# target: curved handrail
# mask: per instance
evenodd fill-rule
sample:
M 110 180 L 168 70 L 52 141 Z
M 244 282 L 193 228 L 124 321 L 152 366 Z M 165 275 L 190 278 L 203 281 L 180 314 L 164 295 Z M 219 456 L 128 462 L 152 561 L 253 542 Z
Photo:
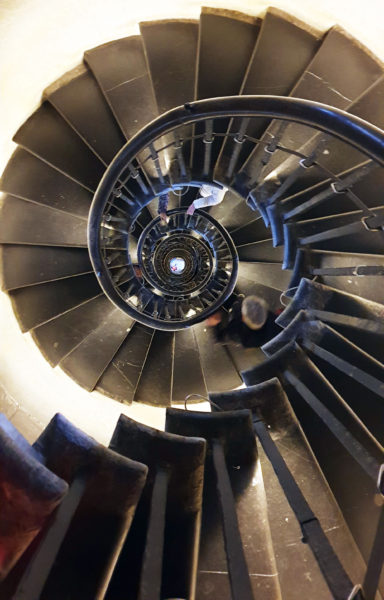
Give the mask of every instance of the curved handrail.
M 115 157 L 107 169 L 96 191 L 89 214 L 88 233 L 88 245 L 93 267 L 110 298 L 122 309 L 122 303 L 113 290 L 113 286 L 103 280 L 102 272 L 103 268 L 101 253 L 99 231 L 101 226 L 104 208 L 122 171 L 146 148 L 153 142 L 174 129 L 184 125 L 189 125 L 210 119 L 219 118 L 247 117 L 279 119 L 313 127 L 318 130 L 330 134 L 343 141 L 348 143 L 384 167 L 384 131 L 358 117 L 349 114 L 341 110 L 319 103 L 302 99 L 273 96 L 235 96 L 231 97 L 214 98 L 189 103 L 171 110 L 152 121 L 131 138 Z

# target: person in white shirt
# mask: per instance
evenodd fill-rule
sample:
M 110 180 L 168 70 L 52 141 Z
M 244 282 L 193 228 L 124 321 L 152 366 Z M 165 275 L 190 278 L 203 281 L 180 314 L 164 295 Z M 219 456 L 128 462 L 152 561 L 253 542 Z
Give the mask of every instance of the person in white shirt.
M 205 208 L 211 206 L 216 205 L 221 203 L 228 189 L 224 187 L 221 189 L 204 183 L 200 190 L 200 197 L 195 200 L 189 207 L 187 211 L 187 215 L 193 215 L 195 210 L 199 208 Z

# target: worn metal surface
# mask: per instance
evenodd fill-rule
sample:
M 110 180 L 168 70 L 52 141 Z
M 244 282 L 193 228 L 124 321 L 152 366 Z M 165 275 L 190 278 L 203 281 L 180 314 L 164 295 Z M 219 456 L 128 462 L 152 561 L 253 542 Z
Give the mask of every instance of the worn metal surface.
M 1 190 L 14 196 L 84 218 L 87 218 L 93 195 L 83 187 L 61 173 L 33 154 L 21 147 L 17 147 L 10 160 L 2 176 L 0 186 Z
M 149 517 L 140 582 L 140 590 L 139 595 L 141 600 L 160 600 L 161 596 L 162 578 L 164 537 L 168 481 L 169 475 L 166 469 L 159 468 L 155 474 L 154 479 Z
M 100 377 L 111 361 L 121 345 L 128 336 L 134 322 L 132 319 L 123 313 L 119 309 L 113 308 L 99 323 L 95 324 L 95 328 L 67 355 L 60 362 L 61 368 L 70 375 L 78 383 L 90 391 L 94 389 Z
M 76 275 L 92 272 L 92 266 L 90 262 L 88 253 L 86 249 L 70 248 L 63 248 L 51 247 L 48 251 L 47 247 L 39 246 L 18 245 L 5 245 L 0 248 L 0 261 L 2 273 L 2 286 L 4 290 L 8 290 Z M 15 269 L 16 264 L 18 268 Z
M 96 189 L 104 172 L 105 168 L 103 164 L 50 104 L 45 101 L 15 134 L 14 141 L 63 173 L 67 175 L 91 191 Z
M 130 532 L 122 552 L 107 598 L 115 599 L 121 598 L 121 589 L 126 590 L 128 599 L 135 599 L 139 590 L 141 565 L 145 562 L 145 552 L 149 561 L 158 561 L 153 551 L 158 552 L 158 547 L 146 549 L 145 542 L 147 534 L 156 475 L 160 469 L 168 472 L 168 476 L 162 475 L 159 493 L 163 499 L 157 508 L 164 510 L 165 483 L 168 482 L 165 520 L 153 524 L 153 534 L 159 539 L 164 535 L 164 543 L 163 564 L 161 580 L 161 593 L 163 597 L 183 597 L 193 600 L 196 574 L 196 544 L 199 538 L 199 528 L 204 471 L 205 443 L 204 439 L 193 437 L 189 438 L 159 431 L 138 423 L 121 415 L 110 443 L 110 447 L 120 453 L 145 463 L 149 468 L 147 484 Z M 158 580 L 154 582 L 155 589 L 148 588 L 148 593 L 155 593 L 159 584 Z M 160 567 L 158 562 L 156 569 Z
M 85 66 L 81 65 L 65 75 L 45 90 L 44 96 L 92 149 L 105 165 L 109 163 L 125 143 L 125 138 L 105 101 L 101 90 L 92 74 Z
M 96 389 L 122 402 L 131 403 L 134 397 L 135 392 L 146 358 L 153 335 L 153 330 L 145 327 L 137 323 L 135 323 L 126 339 L 117 351 L 109 365 L 103 373 L 97 384 Z
M 174 332 L 154 331 L 150 347 L 142 366 L 142 371 L 137 386 L 134 397 L 135 401 L 160 406 L 170 406 L 172 395 L 172 383 L 174 364 Z
M 259 35 L 251 56 L 248 65 L 240 90 L 241 94 L 272 94 L 288 95 L 313 57 L 319 45 L 322 35 L 288 14 L 273 7 L 268 8 L 263 20 Z M 260 120 L 249 124 L 247 128 L 247 134 L 257 138 L 261 136 L 268 125 L 269 120 Z M 229 156 L 231 144 L 227 141 L 223 149 L 217 165 L 220 169 L 222 160 Z M 243 163 L 252 147 L 245 143 L 239 158 L 239 164 Z M 235 132 L 238 128 L 238 120 L 234 119 L 231 130 Z M 275 44 L 278 38 L 279 43 Z
M 184 402 L 186 395 L 191 394 L 199 394 L 203 396 L 207 396 L 207 390 L 202 367 L 199 351 L 195 337 L 192 329 L 187 329 L 175 333 L 172 391 L 172 403 L 179 403 Z
M 87 235 L 86 228 L 87 224 L 85 220 L 76 216 L 58 211 L 36 204 L 29 203 L 19 198 L 8 195 L 1 200 L 1 211 L 2 219 L 0 227 L 0 243 L 7 244 L 16 244 L 73 247 L 87 247 Z
M 327 536 L 342 564 L 352 581 L 362 583 L 364 577 L 365 565 L 360 552 L 353 539 L 332 493 L 322 473 L 279 381 L 275 378 L 250 387 L 221 394 L 210 394 L 210 399 L 222 409 L 227 410 L 246 408 L 252 409 L 255 418 L 261 417 L 268 427 L 268 432 Z M 302 542 L 302 532 L 282 490 L 271 464 L 260 446 L 259 452 L 267 499 L 269 520 L 280 583 L 285 597 L 292 599 L 299 597 L 310 597 L 316 587 L 316 597 L 329 600 L 334 597 L 329 591 L 309 546 Z M 301 569 L 293 568 L 298 562 L 302 565 Z
M 80 475 L 72 483 L 68 493 L 55 515 L 46 534 L 41 541 L 32 559 L 29 563 L 20 581 L 14 596 L 15 600 L 23 600 L 29 598 L 40 598 L 51 569 L 55 561 L 61 545 L 66 535 L 72 519 L 76 511 L 84 493 L 87 482 L 86 477 Z
M 255 443 L 249 412 L 245 410 L 214 414 L 172 409 L 167 410 L 166 427 L 169 430 L 192 436 L 196 430 L 208 439 L 208 456 L 205 479 L 202 528 L 197 589 L 198 598 L 210 598 L 214 593 L 226 600 L 232 600 L 229 571 L 232 567 L 237 568 L 235 559 L 235 566 L 227 564 L 227 549 L 233 550 L 231 534 L 226 530 L 226 543 L 222 533 L 222 520 L 217 508 L 223 488 L 218 492 L 215 485 L 217 473 L 212 461 L 212 444 L 215 439 L 221 444 L 225 457 L 235 504 L 225 505 L 224 509 L 228 527 L 232 524 L 235 529 L 235 537 L 241 536 L 253 594 L 256 599 L 258 593 L 269 600 L 281 599 L 270 541 L 269 528 L 265 518 L 265 497 L 258 464 L 255 459 Z M 236 590 L 236 582 L 232 591 L 242 597 L 243 591 Z M 258 518 L 255 518 L 254 507 L 257 506 Z M 244 587 L 244 593 L 251 593 L 248 587 Z M 221 461 L 221 475 L 224 468 Z M 228 488 L 228 481 L 222 483 Z M 239 555 L 240 564 L 244 565 Z M 243 585 L 239 580 L 238 585 Z
M 225 458 L 223 446 L 219 440 L 212 439 L 212 455 L 216 478 L 217 491 L 221 510 L 226 553 L 230 583 L 233 600 L 252 600 L 253 597 L 248 569 L 245 559 L 242 541 L 240 536 L 239 527 L 236 514 L 236 509 L 232 490 L 228 474 Z
M 28 330 L 48 321 L 72 309 L 86 301 L 99 295 L 100 293 L 100 288 L 94 273 L 74 277 L 75 281 L 70 278 L 25 287 L 10 292 L 13 307 L 23 331 Z
M 93 73 L 127 140 L 143 126 L 155 118 L 157 111 L 144 54 L 143 42 L 140 36 L 133 36 L 108 43 L 88 51 L 84 54 L 84 60 Z
M 140 31 L 144 43 L 146 56 L 149 67 L 152 84 L 154 88 L 159 114 L 192 99 L 194 95 L 195 69 L 199 22 L 191 20 L 170 20 L 148 21 L 140 24 Z
M 85 491 L 71 524 L 41 597 L 47 600 L 53 598 L 63 599 L 76 594 L 85 599 L 100 600 L 104 597 L 124 540 L 130 527 L 134 512 L 146 481 L 147 467 L 143 464 L 124 457 L 103 446 L 74 426 L 62 416 L 58 414 L 52 420 L 33 446 L 44 455 L 47 466 L 54 472 L 60 474 L 69 482 L 73 481 L 79 472 L 84 470 L 89 473 Z

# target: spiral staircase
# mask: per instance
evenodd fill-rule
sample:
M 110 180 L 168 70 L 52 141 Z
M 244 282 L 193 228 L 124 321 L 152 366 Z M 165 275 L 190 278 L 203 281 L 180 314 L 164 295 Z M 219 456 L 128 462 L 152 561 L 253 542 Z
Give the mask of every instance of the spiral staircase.
M 384 180 L 384 69 L 379 60 L 338 25 L 325 32 L 315 31 L 286 13 L 270 7 L 262 19 L 231 11 L 203 8 L 199 21 L 169 20 L 141 23 L 141 35 L 119 39 L 85 52 L 83 63 L 46 89 L 41 105 L 13 136 L 17 147 L 2 176 L 0 235 L 3 290 L 9 295 L 22 332 L 29 331 L 45 358 L 90 392 L 94 390 L 123 403 L 139 402 L 168 409 L 164 433 L 121 416 L 107 449 L 57 414 L 32 447 L 5 421 L 0 423 L 4 454 L 3 481 L 17 471 L 26 498 L 33 498 L 30 471 L 62 479 L 51 493 L 51 514 L 29 528 L 28 542 L 20 526 L 12 532 L 22 548 L 1 572 L 0 598 L 56 600 L 258 599 L 379 600 L 384 592 L 382 536 L 384 532 L 383 370 Z M 246 349 L 235 343 L 218 344 L 205 319 L 243 294 L 261 295 L 278 317 L 279 333 L 260 348 Z M 229 188 L 222 203 L 189 216 L 185 213 L 203 183 Z M 169 193 L 169 224 L 162 223 L 157 214 L 158 196 Z M 201 413 L 186 402 L 208 397 L 213 412 Z

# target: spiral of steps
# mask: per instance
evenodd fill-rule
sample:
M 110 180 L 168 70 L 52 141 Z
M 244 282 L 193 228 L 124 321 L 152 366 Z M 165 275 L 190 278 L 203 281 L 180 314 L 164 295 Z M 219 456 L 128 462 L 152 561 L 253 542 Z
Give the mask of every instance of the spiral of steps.
M 384 112 L 384 65 L 339 25 L 323 33 L 272 7 L 260 18 L 222 9 L 203 8 L 199 21 L 177 19 L 140 23 L 140 35 L 115 40 L 85 52 L 83 63 L 52 84 L 43 94 L 42 103 L 13 136 L 17 146 L 2 176 L 0 234 L 2 289 L 8 294 L 22 332 L 28 331 L 51 367 L 58 366 L 80 386 L 126 404 L 136 402 L 167 408 L 166 432 L 159 432 L 121 415 L 108 448 L 103 447 L 58 414 L 31 447 L 6 421 L 0 421 L 0 438 L 5 448 L 4 482 L 17 465 L 26 499 L 39 494 L 28 479 L 24 458 L 28 454 L 28 468 L 62 480 L 50 494 L 50 516 L 32 526 L 24 514 L 30 534 L 7 564 L 0 559 L 0 598 L 36 600 L 204 600 L 296 600 L 379 600 L 384 592 L 382 536 L 384 532 L 384 349 L 384 244 Z M 228 310 L 233 300 L 251 293 L 263 297 L 277 317 L 278 334 L 259 348 L 245 348 L 233 342 L 219 344 L 204 320 L 220 308 Z M 228 188 L 222 203 L 188 216 L 186 211 L 204 184 Z M 212 413 L 183 409 L 187 396 L 211 401 Z M 161 223 L 157 213 L 159 195 L 169 194 L 169 224 Z M 180 273 L 172 274 L 168 268 L 174 259 L 182 260 Z

